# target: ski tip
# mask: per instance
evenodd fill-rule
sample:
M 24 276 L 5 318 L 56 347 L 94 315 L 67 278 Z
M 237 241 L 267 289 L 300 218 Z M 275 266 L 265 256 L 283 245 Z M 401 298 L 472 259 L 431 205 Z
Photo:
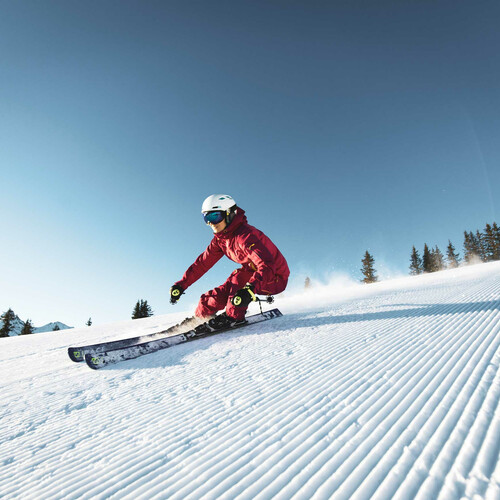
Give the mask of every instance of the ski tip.
M 101 358 L 97 355 L 93 354 L 86 354 L 85 356 L 85 360 L 88 366 L 93 369 L 96 370 L 101 368 L 106 365 L 105 364 Z
M 83 352 L 80 348 L 70 347 L 68 349 L 68 354 L 70 359 L 74 362 L 81 362 L 85 361 L 84 353 Z

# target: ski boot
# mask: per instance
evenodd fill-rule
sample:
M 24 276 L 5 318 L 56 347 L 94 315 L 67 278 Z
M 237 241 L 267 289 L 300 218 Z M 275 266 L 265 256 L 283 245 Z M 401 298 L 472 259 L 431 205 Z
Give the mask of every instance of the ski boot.
M 246 319 L 237 320 L 229 316 L 225 312 L 214 317 L 205 323 L 196 327 L 195 330 L 197 334 L 209 333 L 215 331 L 228 328 L 235 326 L 241 325 L 246 323 Z
M 237 320 L 229 316 L 225 312 L 211 319 L 208 323 L 210 327 L 214 330 L 218 330 L 228 328 L 246 323 L 246 321 L 244 318 L 241 320 Z

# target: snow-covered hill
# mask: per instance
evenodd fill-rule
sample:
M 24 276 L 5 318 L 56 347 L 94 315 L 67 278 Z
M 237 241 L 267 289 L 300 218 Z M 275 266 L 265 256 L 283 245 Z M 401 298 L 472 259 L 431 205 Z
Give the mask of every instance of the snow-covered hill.
M 366 286 L 348 285 L 317 287 L 307 293 L 289 294 L 275 303 L 286 315 L 265 323 L 178 346 L 98 371 L 71 362 L 66 355 L 67 346 L 152 332 L 170 325 L 184 315 L 155 317 L 109 325 L 2 340 L 0 352 L 1 425 L 0 432 L 0 498 L 233 499 L 308 498 L 365 499 L 500 498 L 500 262 Z

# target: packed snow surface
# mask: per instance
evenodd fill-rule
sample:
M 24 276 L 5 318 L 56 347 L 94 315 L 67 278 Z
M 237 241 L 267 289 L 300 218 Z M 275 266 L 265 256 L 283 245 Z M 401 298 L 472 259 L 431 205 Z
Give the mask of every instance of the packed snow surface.
M 500 262 L 368 285 L 343 284 L 323 286 L 277 298 L 276 304 L 286 316 L 238 330 L 202 339 L 95 371 L 69 360 L 66 347 L 127 337 L 162 329 L 185 317 L 181 314 L 0 340 L 1 395 L 0 462 L 0 498 L 175 499 L 291 499 L 411 499 L 500 498 Z

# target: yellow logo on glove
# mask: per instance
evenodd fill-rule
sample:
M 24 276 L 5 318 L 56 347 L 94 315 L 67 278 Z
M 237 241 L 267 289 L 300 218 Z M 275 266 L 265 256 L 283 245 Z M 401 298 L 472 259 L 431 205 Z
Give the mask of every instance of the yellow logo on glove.
M 240 305 L 242 301 L 241 297 L 238 296 L 234 297 L 233 302 L 233 303 L 235 306 L 239 306 Z

